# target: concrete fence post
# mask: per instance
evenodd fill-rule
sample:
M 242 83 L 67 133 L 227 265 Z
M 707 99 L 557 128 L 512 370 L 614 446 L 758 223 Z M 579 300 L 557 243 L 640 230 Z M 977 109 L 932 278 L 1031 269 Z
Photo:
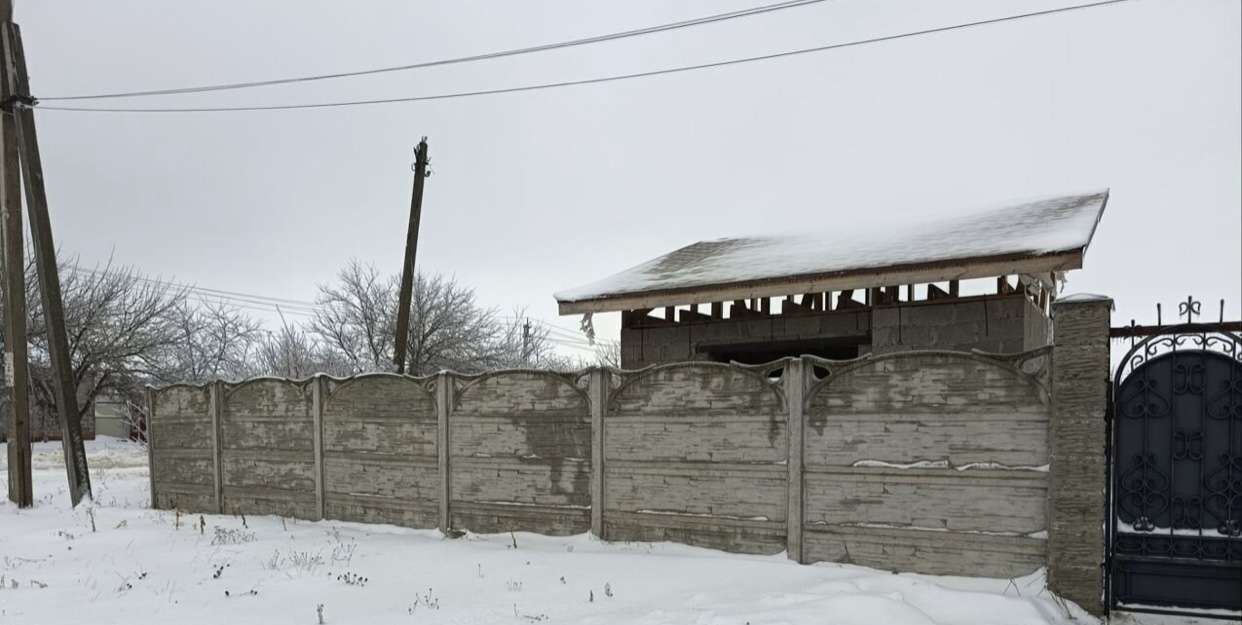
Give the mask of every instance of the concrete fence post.
M 803 532 L 803 467 L 804 397 L 808 379 L 803 359 L 790 359 L 787 363 L 782 378 L 787 406 L 787 557 L 798 562 L 803 562 L 802 536 Z
M 1103 613 L 1106 505 L 1106 418 L 1110 361 L 1109 350 L 1109 329 L 1112 300 L 1104 297 L 1074 297 L 1053 302 L 1052 411 L 1049 436 L 1050 466 L 1048 504 L 1048 585 L 1052 591 L 1097 615 Z
M 150 508 L 157 509 L 157 499 L 155 473 L 156 475 L 154 439 L 152 435 L 155 412 L 155 391 L 152 387 L 146 386 L 145 393 L 147 409 L 144 424 L 144 432 L 147 448 L 150 497 Z
M 217 513 L 224 514 L 223 487 L 223 461 L 222 457 L 223 439 L 222 425 L 225 397 L 225 383 L 218 380 L 211 383 L 209 389 L 209 409 L 212 428 L 211 432 L 213 469 L 213 491 Z
M 605 449 L 604 442 L 605 430 L 604 417 L 606 413 L 609 390 L 609 380 L 610 372 L 604 368 L 596 368 L 590 371 L 589 384 L 589 398 L 592 442 L 591 449 L 591 532 L 598 538 L 605 539 L 603 512 L 605 501 L 605 483 L 604 479 L 605 463 Z
M 322 520 L 326 515 L 325 490 L 324 427 L 324 405 L 328 392 L 328 379 L 322 374 L 317 374 L 312 380 L 312 420 L 315 494 L 316 498 L 316 511 L 317 519 Z
M 449 419 L 453 398 L 453 379 L 447 371 L 440 371 L 436 377 L 437 437 L 436 445 L 438 462 L 439 528 L 441 532 L 447 534 L 451 528 L 450 515 L 450 459 L 449 448 L 450 440 Z

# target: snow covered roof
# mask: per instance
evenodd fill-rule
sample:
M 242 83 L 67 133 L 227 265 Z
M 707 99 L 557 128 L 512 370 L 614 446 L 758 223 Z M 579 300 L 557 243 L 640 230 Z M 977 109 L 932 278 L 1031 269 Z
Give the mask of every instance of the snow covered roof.
M 1107 202 L 1108 189 L 1098 191 L 1030 200 L 962 215 L 883 229 L 851 230 L 840 228 L 825 233 L 717 239 L 697 242 L 598 281 L 555 293 L 561 314 L 627 310 L 846 289 L 854 289 L 1017 274 L 1042 275 L 1081 267 L 1083 257 Z

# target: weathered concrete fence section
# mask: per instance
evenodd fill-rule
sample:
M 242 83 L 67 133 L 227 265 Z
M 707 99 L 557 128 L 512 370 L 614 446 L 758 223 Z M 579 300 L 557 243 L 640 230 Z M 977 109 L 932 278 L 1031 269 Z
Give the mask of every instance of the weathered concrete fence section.
M 591 424 L 589 403 L 585 389 L 578 384 L 579 375 L 529 371 L 488 373 L 474 378 L 445 375 L 439 379 L 452 390 L 448 420 L 448 526 L 485 532 L 517 529 L 552 534 L 582 533 L 590 530 L 591 490 Z
M 536 371 L 501 371 L 473 377 L 444 373 L 427 379 L 381 374 L 340 380 L 322 376 L 302 381 L 262 378 L 235 384 L 167 387 L 152 393 L 154 505 L 226 513 L 269 514 L 488 532 L 518 530 L 567 535 L 591 530 L 615 540 L 667 540 L 751 553 L 789 552 L 799 560 L 834 560 L 939 573 L 1021 574 L 1042 566 L 1045 557 L 1049 404 L 1045 378 L 1048 350 L 1007 357 L 947 352 L 900 353 L 840 363 L 807 358 L 751 367 L 713 363 L 678 363 L 633 372 L 597 370 L 566 374 Z M 592 385 L 603 393 L 601 410 L 593 410 Z M 794 393 L 804 395 L 796 412 L 789 407 Z
M 1092 375 L 1057 376 L 1052 372 L 1100 368 L 1105 380 L 1108 355 L 1056 346 L 1009 356 L 959 352 L 898 352 L 839 362 L 806 357 L 750 366 L 690 361 L 630 371 L 596 369 L 571 373 L 519 370 L 467 376 L 448 372 L 425 378 L 381 374 L 296 381 L 269 378 L 152 390 L 150 426 L 153 506 L 205 512 L 267 514 L 492 532 L 515 530 L 567 535 L 587 531 L 611 540 L 668 540 L 741 552 L 787 554 L 798 561 L 840 561 L 888 569 L 943 574 L 1013 576 L 1051 565 L 1050 577 L 1090 586 L 1093 552 L 1083 545 L 1098 530 L 1103 473 L 1090 459 L 1097 443 L 1057 440 L 1080 432 L 1059 422 L 1058 394 L 1084 405 L 1082 398 L 1107 391 Z M 1106 345 L 1107 323 L 1083 326 L 1076 307 L 1062 315 L 1075 342 Z M 1098 416 L 1074 408 L 1073 422 L 1094 423 Z M 1083 507 L 1059 504 L 1076 493 L 1086 493 Z M 1048 544 L 1065 545 L 1066 554 L 1051 553 Z
M 634 373 L 610 373 L 607 378 L 616 383 L 603 418 L 603 537 L 621 540 L 667 540 L 743 552 L 776 553 L 785 549 L 787 501 L 787 406 L 779 382 L 769 379 L 764 371 L 715 363 L 689 363 L 660 366 Z
M 969 568 L 977 575 L 1009 576 L 1036 569 L 1044 564 L 1048 456 L 1046 438 L 1050 411 L 1045 379 L 1022 372 L 1022 366 L 1046 367 L 1046 351 L 1006 361 L 976 355 L 923 353 L 903 358 L 880 358 L 843 366 L 812 389 L 804 438 L 805 558 L 812 560 L 833 560 L 882 567 L 900 556 L 912 570 L 953 575 Z

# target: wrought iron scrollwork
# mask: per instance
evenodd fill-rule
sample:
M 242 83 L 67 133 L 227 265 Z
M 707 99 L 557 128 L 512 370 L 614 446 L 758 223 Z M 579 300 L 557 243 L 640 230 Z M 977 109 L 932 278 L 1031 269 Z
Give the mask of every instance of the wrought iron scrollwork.
M 1122 359 L 1114 375 L 1114 380 L 1118 385 L 1132 373 L 1148 361 L 1163 355 L 1175 352 L 1202 351 L 1218 353 L 1237 362 L 1242 362 L 1242 339 L 1230 333 L 1224 332 L 1209 333 L 1201 332 L 1178 332 L 1176 327 L 1171 327 L 1168 334 L 1153 336 L 1134 344 Z
M 1174 366 L 1174 380 L 1172 390 L 1174 394 L 1202 394 L 1204 390 L 1204 381 L 1205 367 L 1199 363 L 1188 364 L 1180 363 Z
M 1204 487 L 1207 492 L 1205 499 L 1204 511 L 1217 521 L 1217 530 L 1221 535 L 1237 537 L 1242 534 L 1242 455 L 1221 454 L 1219 467 L 1204 478 Z
M 1198 461 L 1202 460 L 1202 451 L 1203 437 L 1201 431 L 1188 432 L 1179 428 L 1175 433 L 1173 438 L 1174 446 L 1172 454 L 1175 460 L 1185 460 Z
M 1162 514 L 1169 506 L 1169 479 L 1156 465 L 1156 456 L 1152 454 L 1136 454 L 1128 469 L 1120 475 L 1118 504 L 1124 517 L 1132 519 L 1131 525 L 1136 532 L 1150 532 L 1157 527 L 1152 517 Z
M 1121 403 L 1121 412 L 1124 416 L 1134 419 L 1160 418 L 1168 415 L 1170 406 L 1169 400 L 1159 393 L 1159 383 L 1155 380 L 1144 378 L 1135 381 L 1134 385 L 1135 391 L 1133 396 Z
M 1118 553 L 1204 559 L 1237 559 L 1242 547 L 1242 439 L 1242 337 L 1227 332 L 1173 331 L 1168 334 L 1154 336 L 1133 345 L 1114 374 L 1115 423 L 1112 490 L 1115 514 L 1114 548 Z M 1185 304 L 1186 312 L 1194 312 L 1190 304 Z
M 1207 414 L 1211 419 L 1224 420 L 1232 419 L 1242 422 L 1242 376 L 1238 378 L 1222 381 L 1220 393 L 1209 398 L 1207 408 Z

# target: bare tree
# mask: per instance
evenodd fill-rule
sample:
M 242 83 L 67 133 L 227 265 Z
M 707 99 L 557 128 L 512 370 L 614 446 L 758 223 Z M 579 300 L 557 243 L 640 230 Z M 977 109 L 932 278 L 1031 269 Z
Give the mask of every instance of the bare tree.
M 169 314 L 186 296 L 187 289 L 144 277 L 132 270 L 107 263 L 93 269 L 79 268 L 73 259 L 61 259 L 59 268 L 60 282 L 70 358 L 70 369 L 78 393 L 79 413 L 72 417 L 80 419 L 92 410 L 95 400 L 106 392 L 134 401 L 141 397 L 141 388 L 158 367 L 160 351 L 170 346 L 176 337 Z M 51 367 L 42 302 L 37 289 L 36 269 L 30 254 L 26 265 L 27 335 L 30 361 L 29 378 L 34 426 L 45 432 L 59 430 L 53 424 L 57 421 Z
M 94 269 L 80 269 L 71 261 L 60 263 L 61 287 L 73 378 L 78 390 L 80 405 L 79 418 L 92 408 L 92 402 L 103 392 L 113 392 L 125 396 L 135 395 L 157 368 L 159 352 L 173 344 L 177 336 L 170 314 L 186 296 L 187 289 L 143 277 L 131 269 L 113 266 L 110 262 Z M 27 263 L 28 341 L 30 346 L 32 394 L 35 401 L 50 413 L 54 411 L 50 358 L 47 342 L 46 323 L 41 301 L 34 289 L 35 280 L 33 263 Z
M 419 274 L 416 278 L 411 314 L 411 326 L 409 338 L 409 369 L 420 375 L 443 369 L 471 372 L 497 368 L 504 365 L 512 356 L 500 339 L 503 329 L 494 309 L 483 308 L 477 304 L 474 291 L 458 284 L 454 279 L 437 276 L 428 278 Z
M 160 351 L 151 377 L 161 382 L 203 382 L 215 379 L 239 379 L 254 373 L 256 352 L 264 339 L 260 323 L 237 308 L 219 301 L 185 298 L 167 312 L 175 335 L 173 340 Z
M 533 329 L 525 324 L 525 315 L 521 311 L 507 323 L 492 309 L 479 306 L 473 290 L 443 276 L 430 277 L 420 274 L 415 276 L 408 339 L 408 370 L 415 374 L 426 374 L 442 369 L 474 371 L 504 367 L 535 366 L 551 362 L 553 355 L 548 344 L 546 331 Z M 353 261 L 342 270 L 335 284 L 321 286 L 317 302 L 319 310 L 310 325 L 310 331 L 354 373 L 392 370 L 398 282 L 397 276 L 383 276 L 374 267 Z
M 350 363 L 342 360 L 339 352 L 325 348 L 315 334 L 298 325 L 287 322 L 282 318 L 282 326 L 275 332 L 269 332 L 257 345 L 252 372 L 259 374 L 291 378 L 304 378 L 319 373 L 325 373 L 341 376 L 353 373 Z
M 188 287 L 146 277 L 132 270 L 107 263 L 93 269 L 78 268 L 73 260 L 61 263 L 61 282 L 73 375 L 78 389 L 82 417 L 91 410 L 96 399 L 105 393 L 133 407 L 143 405 L 142 386 L 151 383 L 198 382 L 269 374 L 297 378 L 323 372 L 338 375 L 392 370 L 398 277 L 381 275 L 374 267 L 354 262 L 343 268 L 334 284 L 320 286 L 317 315 L 305 325 L 284 321 L 276 332 L 264 332 L 259 322 L 234 306 L 193 295 Z M 547 327 L 530 319 L 522 309 L 505 318 L 478 303 L 474 291 L 447 277 L 418 275 L 415 279 L 409 335 L 409 371 L 422 375 L 446 368 L 466 372 L 515 367 L 573 369 L 584 363 L 560 356 L 553 350 Z M 26 267 L 32 401 L 38 412 L 51 420 L 42 427 L 54 431 L 55 409 L 44 316 L 36 288 L 35 268 L 32 261 Z M 136 428 L 141 431 L 142 416 L 133 410 Z
M 621 351 L 619 342 L 611 340 L 596 341 L 594 348 L 595 365 L 604 367 L 621 368 Z
M 349 365 L 353 373 L 390 370 L 393 350 L 395 292 L 388 279 L 381 277 L 375 267 L 353 261 L 338 273 L 336 285 L 320 285 L 317 300 L 319 309 L 310 323 L 310 331 L 321 339 Z

